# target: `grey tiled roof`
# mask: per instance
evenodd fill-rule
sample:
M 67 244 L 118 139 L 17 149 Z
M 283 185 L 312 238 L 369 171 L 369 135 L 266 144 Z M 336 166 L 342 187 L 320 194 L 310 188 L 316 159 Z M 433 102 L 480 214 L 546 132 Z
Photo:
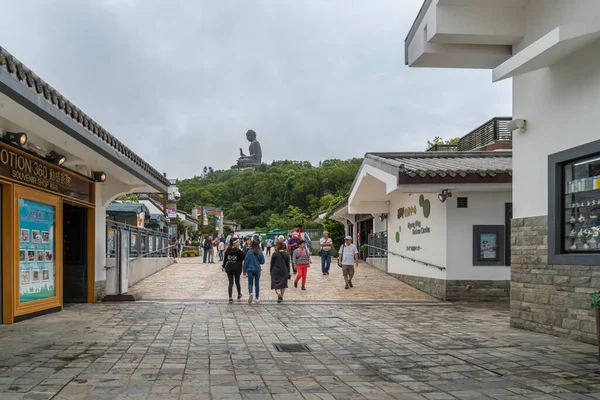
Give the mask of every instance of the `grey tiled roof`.
M 399 174 L 405 174 L 412 178 L 419 177 L 423 178 L 430 177 L 464 177 L 471 174 L 475 174 L 484 177 L 492 177 L 503 174 L 512 176 L 512 152 L 487 152 L 452 152 L 388 153 L 367 153 L 366 157 L 398 168 Z
M 162 174 L 152 167 L 139 156 L 113 136 L 96 122 L 84 113 L 67 99 L 59 92 L 39 77 L 2 47 L 0 47 L 0 67 L 6 71 L 18 81 L 23 87 L 28 89 L 37 94 L 39 101 L 45 101 L 54 106 L 63 113 L 84 128 L 90 135 L 94 135 L 113 149 L 130 160 L 142 170 L 156 180 L 165 185 L 169 185 L 169 180 Z

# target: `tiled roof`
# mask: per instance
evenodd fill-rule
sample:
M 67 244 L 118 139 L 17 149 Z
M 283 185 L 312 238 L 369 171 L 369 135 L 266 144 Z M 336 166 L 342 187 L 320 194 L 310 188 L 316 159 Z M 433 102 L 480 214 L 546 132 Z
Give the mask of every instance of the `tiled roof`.
M 400 174 L 404 174 L 412 178 L 445 177 L 465 177 L 469 175 L 478 175 L 482 177 L 494 177 L 498 175 L 507 175 L 512 176 L 512 152 L 424 152 L 420 153 L 367 153 L 366 157 L 395 166 Z
M 154 178 L 163 184 L 168 185 L 169 181 L 164 175 L 157 171 L 125 145 L 113 136 L 79 109 L 55 89 L 39 77 L 13 56 L 0 46 L 0 68 L 4 69 L 25 87 L 36 93 L 38 97 L 53 105 L 88 131 L 90 135 L 94 135 L 134 163 L 141 169 Z

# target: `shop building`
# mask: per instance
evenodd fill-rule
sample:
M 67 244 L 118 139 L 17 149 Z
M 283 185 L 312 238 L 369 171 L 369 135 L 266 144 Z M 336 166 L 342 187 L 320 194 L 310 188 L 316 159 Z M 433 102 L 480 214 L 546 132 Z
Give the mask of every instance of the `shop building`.
M 61 310 L 65 302 L 92 302 L 104 296 L 107 287 L 106 270 L 107 249 L 106 232 L 106 207 L 119 195 L 135 192 L 167 192 L 168 180 L 153 168 L 5 50 L 0 48 L 0 237 L 2 245 L 0 251 L 1 266 L 0 299 L 1 321 L 9 324 L 42 313 Z
M 512 208 L 512 154 L 509 150 L 511 141 L 505 129 L 508 118 L 494 118 L 463 137 L 456 146 L 432 147 L 430 151 L 413 153 L 367 153 L 347 198 L 331 210 L 332 218 L 346 222 L 347 232 L 357 242 L 361 224 L 367 221 L 372 230 L 367 236 L 368 247 L 367 262 L 412 286 L 443 300 L 494 301 L 508 300 L 510 288 L 510 224 Z
M 479 68 L 491 70 L 493 82 L 512 78 L 514 129 L 514 164 L 515 176 L 513 188 L 514 213 L 512 247 L 511 326 L 596 343 L 594 313 L 589 308 L 589 293 L 600 290 L 600 252 L 598 231 L 600 187 L 597 183 L 600 172 L 600 146 L 596 117 L 600 99 L 600 0 L 517 0 L 503 1 L 467 0 L 452 2 L 444 0 L 426 0 L 405 41 L 406 62 L 410 67 Z

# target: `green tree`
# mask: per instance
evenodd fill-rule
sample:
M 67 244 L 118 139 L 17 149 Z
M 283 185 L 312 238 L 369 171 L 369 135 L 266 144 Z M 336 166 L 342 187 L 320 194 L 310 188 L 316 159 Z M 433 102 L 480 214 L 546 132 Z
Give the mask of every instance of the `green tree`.
M 135 194 L 129 194 L 125 195 L 121 195 L 116 199 L 124 203 L 139 203 L 139 200 L 137 195 Z
M 438 136 L 437 136 L 431 141 L 427 140 L 427 148 L 426 150 L 436 145 L 455 145 L 459 143 L 460 137 L 458 137 L 452 138 L 448 140 L 444 140 L 444 139 Z
M 330 218 L 329 213 L 325 216 L 323 225 L 325 230 L 329 231 L 329 236 L 332 240 L 335 249 L 339 249 L 344 242 L 345 232 L 344 226 L 341 222 L 334 220 Z

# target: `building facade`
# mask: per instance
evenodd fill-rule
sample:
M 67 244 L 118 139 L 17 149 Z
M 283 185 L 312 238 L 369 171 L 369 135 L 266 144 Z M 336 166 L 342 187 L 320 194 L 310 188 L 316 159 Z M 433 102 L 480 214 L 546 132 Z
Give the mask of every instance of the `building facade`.
M 440 0 L 426 0 L 405 40 L 406 62 L 411 67 L 464 68 L 491 69 L 493 81 L 512 78 L 514 123 L 513 190 L 514 217 L 512 239 L 511 310 L 511 326 L 572 338 L 587 342 L 596 342 L 594 311 L 589 309 L 589 293 L 600 290 L 600 257 L 598 217 L 600 198 L 600 137 L 595 128 L 596 111 L 600 101 L 600 0 L 509 0 L 498 2 L 483 0 L 466 0 L 459 2 Z
M 0 301 L 1 321 L 8 324 L 43 313 L 61 310 L 65 301 L 92 302 L 105 295 L 107 285 L 106 270 L 107 245 L 106 234 L 106 207 L 119 195 L 135 192 L 166 192 L 168 181 L 157 171 L 4 49 L 0 48 L 0 166 L 1 264 Z

